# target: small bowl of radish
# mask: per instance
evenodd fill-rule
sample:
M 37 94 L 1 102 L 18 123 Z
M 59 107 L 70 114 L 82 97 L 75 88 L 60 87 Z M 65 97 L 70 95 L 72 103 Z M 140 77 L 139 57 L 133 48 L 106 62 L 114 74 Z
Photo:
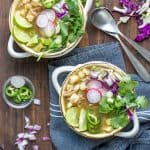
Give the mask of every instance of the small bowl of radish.
M 52 75 L 52 82 L 55 89 L 59 95 L 59 99 L 61 111 L 65 121 L 70 128 L 77 133 L 85 137 L 95 139 L 99 139 L 108 137 L 113 136 L 117 136 L 121 137 L 130 138 L 136 135 L 139 130 L 139 121 L 135 109 L 138 108 L 146 108 L 148 100 L 143 96 L 137 96 L 135 89 L 138 84 L 137 81 L 133 81 L 125 72 L 116 66 L 106 62 L 98 61 L 93 61 L 75 66 L 63 66 L 55 69 Z M 61 87 L 58 81 L 58 77 L 65 72 L 70 72 L 64 80 Z M 126 132 L 120 131 L 125 127 L 131 122 L 133 122 L 133 128 Z
M 8 51 L 11 56 L 15 58 L 23 58 L 33 56 L 38 57 L 38 59 L 43 58 L 53 58 L 60 57 L 68 53 L 74 49 L 83 37 L 85 30 L 87 19 L 87 14 L 91 7 L 94 0 L 88 0 L 84 8 L 80 1 L 72 0 L 71 1 L 67 0 L 14 0 L 11 7 L 9 17 L 9 25 L 11 33 L 8 43 Z M 18 46 L 22 48 L 25 52 L 17 52 L 13 45 L 15 40 Z

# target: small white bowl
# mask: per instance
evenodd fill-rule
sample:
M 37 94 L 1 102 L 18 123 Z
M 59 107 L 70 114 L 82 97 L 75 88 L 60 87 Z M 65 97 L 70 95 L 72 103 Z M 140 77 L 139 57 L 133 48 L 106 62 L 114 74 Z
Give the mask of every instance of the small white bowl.
M 35 96 L 35 88 L 32 82 L 31 83 L 31 79 L 30 81 L 27 77 L 23 76 L 16 75 L 18 76 L 13 76 L 7 79 L 7 80 L 4 84 L 2 90 L 2 95 L 5 102 L 11 107 L 17 109 L 23 109 L 27 107 L 32 104 L 33 100 Z M 27 85 L 32 91 L 33 95 L 31 99 L 23 103 L 19 104 L 14 103 L 11 99 L 12 98 L 10 98 L 5 94 L 5 90 L 8 85 L 10 85 L 10 84 L 12 77 L 22 77 L 25 81 L 25 85 Z

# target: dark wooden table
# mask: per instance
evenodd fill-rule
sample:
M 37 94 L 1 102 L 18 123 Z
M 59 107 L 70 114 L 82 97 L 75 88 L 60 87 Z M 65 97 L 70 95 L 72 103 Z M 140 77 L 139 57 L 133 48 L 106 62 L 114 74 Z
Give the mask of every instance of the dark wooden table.
M 16 137 L 17 133 L 24 131 L 24 116 L 29 116 L 33 124 L 34 123 L 42 125 L 42 129 L 38 135 L 38 140 L 35 142 L 40 146 L 40 150 L 51 150 L 53 146 L 51 141 L 49 142 L 42 142 L 41 139 L 42 136 L 49 135 L 49 130 L 47 124 L 50 120 L 49 113 L 49 104 L 50 96 L 49 98 L 48 75 L 48 62 L 51 60 L 42 60 L 37 63 L 35 58 L 21 59 L 23 60 L 15 59 L 10 57 L 7 51 L 7 44 L 10 33 L 9 31 L 8 22 L 9 9 L 12 2 L 12 0 L 0 0 L 0 92 L 2 89 L 3 84 L 7 78 L 13 75 L 24 75 L 32 80 L 36 88 L 36 97 L 41 99 L 41 105 L 39 106 L 33 105 L 28 108 L 24 110 L 16 110 L 9 107 L 5 104 L 3 100 L 2 95 L 0 95 L 0 145 L 6 150 L 15 150 L 18 148 L 14 144 Z M 105 34 L 97 30 L 88 22 L 87 31 L 83 39 L 79 45 L 80 47 L 89 45 L 98 44 L 106 42 L 112 41 L 113 39 Z M 134 40 L 137 30 L 136 24 L 134 20 L 130 20 L 127 25 L 121 25 L 120 28 L 123 33 Z M 113 0 L 103 0 L 102 2 L 103 6 L 109 7 L 111 9 L 113 5 L 117 5 L 117 0 L 111 1 Z M 150 72 L 150 64 L 143 60 L 137 52 L 131 48 L 133 53 L 136 55 L 147 68 Z M 124 57 L 126 61 L 126 65 L 128 73 L 134 72 L 134 70 L 125 54 Z M 150 38 L 141 43 L 140 44 L 147 48 L 150 48 Z M 31 150 L 32 142 L 27 149 Z M 116 18 L 117 20 L 119 15 L 115 13 Z

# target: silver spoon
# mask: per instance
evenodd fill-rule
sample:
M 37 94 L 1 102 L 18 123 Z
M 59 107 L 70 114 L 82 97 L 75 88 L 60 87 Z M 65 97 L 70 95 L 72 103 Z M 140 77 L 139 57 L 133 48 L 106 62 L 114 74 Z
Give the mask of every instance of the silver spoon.
M 134 56 L 122 41 L 119 36 L 120 35 L 132 45 L 144 58 L 150 62 L 150 52 L 149 52 L 144 48 L 140 46 L 136 43 L 128 38 L 120 32 L 116 23 L 111 13 L 107 8 L 103 7 L 95 9 L 94 9 L 91 15 L 91 21 L 94 26 L 99 29 L 116 38 L 120 43 L 130 60 L 132 64 L 138 73 L 145 82 L 150 82 L 150 75 L 149 73 L 136 57 Z

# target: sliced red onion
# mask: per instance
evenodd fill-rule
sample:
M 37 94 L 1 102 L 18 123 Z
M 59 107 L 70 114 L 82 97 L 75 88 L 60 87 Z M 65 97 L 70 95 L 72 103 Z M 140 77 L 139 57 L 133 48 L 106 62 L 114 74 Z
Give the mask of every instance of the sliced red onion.
M 20 88 L 25 85 L 25 81 L 23 77 L 19 76 L 14 76 L 13 78 L 12 76 L 10 83 L 11 81 L 11 85 L 12 85 L 16 88 Z
M 95 104 L 100 102 L 102 95 L 100 91 L 96 89 L 92 88 L 93 89 L 89 89 L 87 93 L 87 98 L 89 102 L 90 103 Z
M 39 146 L 37 145 L 33 145 L 33 150 L 38 150 L 39 148 Z
M 109 87 L 111 87 L 113 84 L 115 80 L 109 75 L 105 78 L 104 79 L 104 80 Z
M 41 138 L 43 139 L 41 140 L 45 141 L 49 141 L 51 139 L 47 136 L 45 136 Z
M 95 71 L 91 71 L 90 74 L 91 78 L 95 78 L 93 79 L 98 78 L 99 72 Z
M 40 28 L 45 28 L 48 24 L 49 20 L 48 22 L 48 17 L 46 15 L 42 14 L 41 14 L 37 17 L 36 21 L 36 25 Z
M 61 19 L 65 17 L 68 13 L 68 11 L 63 10 L 63 12 L 61 13 L 56 13 L 56 16 Z
M 48 19 L 48 21 L 54 22 L 56 17 L 56 15 L 54 11 L 49 9 L 42 11 L 41 14 L 46 15 Z
M 93 88 L 97 89 L 101 89 L 102 88 L 102 84 L 99 80 L 93 79 L 91 79 L 87 84 L 87 88 L 89 89 Z

